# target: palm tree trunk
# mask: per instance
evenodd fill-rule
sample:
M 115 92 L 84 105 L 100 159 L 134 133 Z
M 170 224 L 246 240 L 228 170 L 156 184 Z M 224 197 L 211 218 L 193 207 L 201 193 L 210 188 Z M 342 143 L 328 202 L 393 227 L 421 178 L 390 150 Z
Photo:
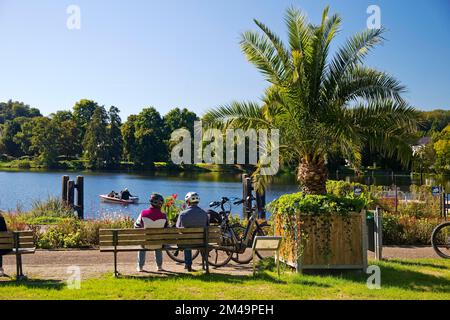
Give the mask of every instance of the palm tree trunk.
M 298 167 L 298 174 L 297 178 L 301 185 L 305 194 L 326 194 L 326 181 L 328 177 L 328 171 L 325 162 L 324 158 L 320 157 L 319 159 L 309 156 L 305 156 L 307 157 L 302 158 Z

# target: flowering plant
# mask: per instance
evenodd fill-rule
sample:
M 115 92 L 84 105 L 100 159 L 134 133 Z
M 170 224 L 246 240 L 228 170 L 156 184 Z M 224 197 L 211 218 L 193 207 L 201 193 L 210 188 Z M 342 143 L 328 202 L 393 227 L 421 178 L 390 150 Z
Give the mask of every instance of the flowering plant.
M 179 213 L 184 209 L 184 201 L 177 199 L 177 194 L 175 193 L 171 195 L 166 197 L 165 196 L 165 201 L 161 209 L 161 210 L 167 214 L 167 217 L 170 222 L 175 222 Z

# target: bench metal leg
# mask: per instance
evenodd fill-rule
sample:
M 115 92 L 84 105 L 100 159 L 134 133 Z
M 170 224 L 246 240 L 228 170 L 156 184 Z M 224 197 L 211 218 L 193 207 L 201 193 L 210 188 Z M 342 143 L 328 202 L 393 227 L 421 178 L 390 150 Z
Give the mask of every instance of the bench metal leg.
M 19 280 L 24 278 L 22 263 L 22 258 L 21 254 L 16 254 L 16 279 Z
M 202 258 L 203 262 L 203 263 L 205 266 L 206 275 L 207 274 L 209 274 L 209 270 L 208 255 L 207 256 L 208 252 L 208 249 L 207 248 L 203 250 Z
M 114 276 L 116 277 L 120 276 L 119 275 L 117 268 L 117 253 L 118 252 L 114 251 Z

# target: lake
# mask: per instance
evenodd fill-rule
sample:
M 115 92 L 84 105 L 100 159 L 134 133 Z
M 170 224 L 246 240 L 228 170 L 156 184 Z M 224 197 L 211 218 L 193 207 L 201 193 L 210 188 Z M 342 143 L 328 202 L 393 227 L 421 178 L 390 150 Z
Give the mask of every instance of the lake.
M 218 200 L 222 197 L 242 197 L 241 175 L 229 173 L 167 172 L 146 173 L 114 172 L 92 172 L 88 171 L 78 172 L 52 171 L 21 171 L 9 170 L 0 172 L 0 209 L 14 211 L 18 208 L 25 210 L 30 209 L 33 201 L 61 196 L 61 175 L 69 175 L 73 180 L 78 175 L 84 176 L 85 182 L 85 217 L 94 219 L 107 215 L 123 214 L 136 217 L 142 209 L 148 206 L 148 197 L 154 191 L 166 196 L 177 193 L 182 200 L 188 191 L 197 191 L 200 195 L 202 207 L 206 207 L 212 200 Z M 268 187 L 266 197 L 268 202 L 283 194 L 295 192 L 299 190 L 293 175 L 282 175 L 275 178 L 273 183 Z M 112 190 L 119 191 L 127 186 L 132 194 L 140 197 L 140 203 L 126 206 L 101 202 L 98 195 L 108 193 Z M 339 179 L 357 180 L 361 182 L 368 182 L 380 185 L 391 185 L 394 181 L 391 175 L 387 174 L 369 178 L 339 175 Z M 408 191 L 410 183 L 418 183 L 406 175 L 395 176 L 395 182 L 402 190 Z M 236 214 L 242 214 L 242 206 L 234 206 L 232 212 Z M 431 184 L 436 183 L 429 179 L 424 179 L 424 183 Z M 336 178 L 336 174 L 331 174 L 330 178 Z M 450 187 L 447 179 L 446 183 L 448 191 Z

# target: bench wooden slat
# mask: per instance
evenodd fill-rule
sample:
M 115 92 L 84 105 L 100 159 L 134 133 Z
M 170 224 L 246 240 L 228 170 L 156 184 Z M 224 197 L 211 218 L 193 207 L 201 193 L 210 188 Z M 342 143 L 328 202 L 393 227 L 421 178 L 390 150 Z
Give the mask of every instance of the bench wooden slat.
M 9 231 L 5 231 L 7 232 L 0 232 L 0 238 L 5 238 L 12 237 L 13 235 L 13 233 Z
M 18 233 L 20 238 L 23 237 L 32 237 L 34 236 L 34 232 L 30 230 L 26 230 L 28 231 L 16 231 L 14 232 Z
M 100 229 L 99 232 L 100 235 L 109 235 L 113 234 L 113 231 L 117 231 L 118 235 L 125 234 L 158 234 L 181 233 L 202 233 L 204 232 L 204 228 L 149 228 L 147 229 Z
M 149 234 L 134 236 L 126 235 L 122 236 L 118 235 L 118 240 L 119 242 L 125 240 L 147 240 L 170 239 L 203 239 L 204 235 L 203 233 L 193 233 L 189 234 L 155 234 L 147 235 Z M 100 237 L 100 241 L 112 241 L 113 237 L 112 235 L 110 236 L 102 236 Z
M 162 245 L 167 244 L 165 245 L 174 244 L 186 244 L 184 245 L 193 244 L 200 244 L 204 243 L 203 239 L 186 239 L 182 240 L 174 239 L 161 239 L 163 240 L 143 241 L 126 241 L 118 242 L 117 247 L 123 246 L 127 246 L 146 245 Z M 100 246 L 112 246 L 114 245 L 112 241 L 105 241 L 100 243 Z
M 117 247 L 116 251 L 113 246 L 102 246 L 104 247 L 100 247 L 100 252 L 115 252 L 113 251 L 122 252 L 133 252 L 143 250 L 142 246 L 127 246 Z M 204 248 L 204 244 L 202 243 L 200 244 L 191 244 L 191 249 L 200 249 Z M 174 250 L 179 249 L 175 246 L 167 246 L 167 249 L 172 249 Z M 210 247 L 214 246 L 215 245 L 211 243 Z M 166 247 L 161 248 L 164 250 L 165 248 Z
M 31 248 L 35 247 L 35 244 L 31 242 L 29 243 L 24 243 L 19 245 L 19 249 L 24 248 Z M 13 243 L 9 244 L 0 244 L 0 249 L 15 249 L 15 247 Z
M 25 236 L 19 235 L 19 240 L 20 242 L 24 241 L 24 242 L 28 241 L 32 241 L 34 240 L 34 236 Z
M 12 237 L 10 238 L 0 238 L 0 244 L 13 244 L 13 242 L 14 242 Z

